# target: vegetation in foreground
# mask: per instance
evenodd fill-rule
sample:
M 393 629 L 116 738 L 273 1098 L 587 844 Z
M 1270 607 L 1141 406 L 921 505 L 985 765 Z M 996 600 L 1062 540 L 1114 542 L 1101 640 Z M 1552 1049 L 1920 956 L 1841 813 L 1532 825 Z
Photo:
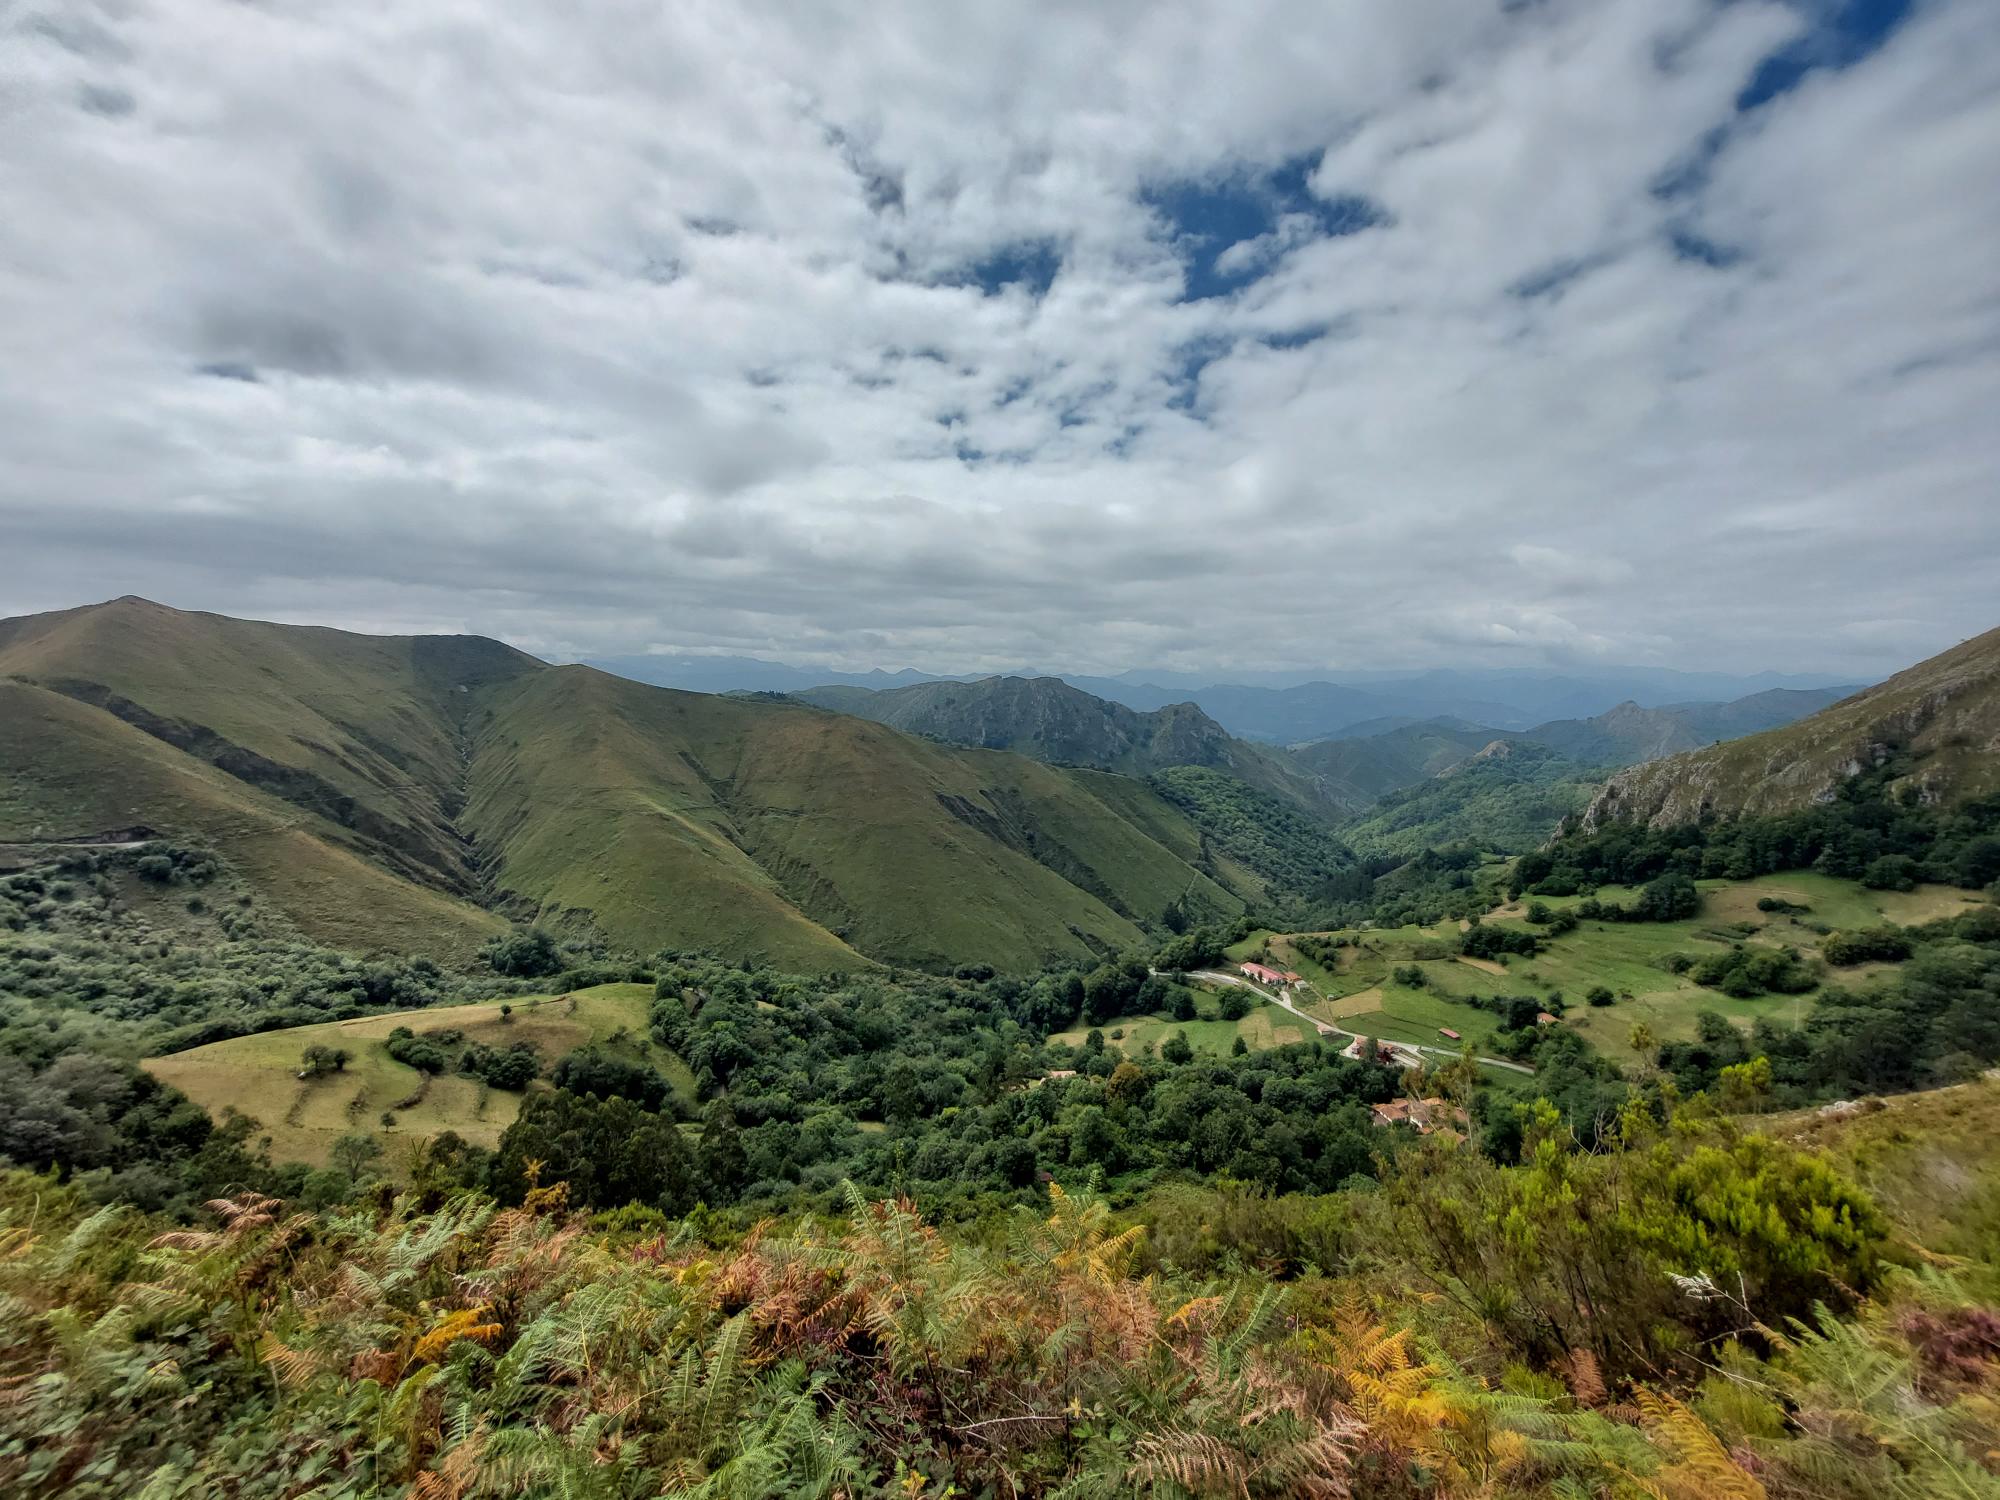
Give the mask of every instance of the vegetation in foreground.
M 1959 1160 L 1986 1192 L 1922 1247 L 1826 1159 L 1738 1129 L 1697 1105 L 1626 1112 L 1608 1149 L 1586 1153 L 1548 1110 L 1537 1111 L 1522 1166 L 1504 1168 L 1433 1144 L 1404 1153 L 1380 1190 L 1315 1200 L 1311 1264 L 1260 1253 L 1284 1203 L 1210 1192 L 1158 1205 L 1157 1232 L 1064 1189 L 972 1239 L 947 1236 L 906 1204 L 853 1197 L 841 1217 L 768 1223 L 740 1236 L 648 1213 L 579 1218 L 562 1183 L 537 1183 L 514 1209 L 428 1181 L 318 1214 L 247 1191 L 217 1199 L 207 1228 L 182 1229 L 19 1173 L 0 1183 L 0 1484 L 17 1496 L 935 1496 L 1722 1497 L 1831 1500 L 2000 1495 L 2000 1370 L 1991 1140 Z

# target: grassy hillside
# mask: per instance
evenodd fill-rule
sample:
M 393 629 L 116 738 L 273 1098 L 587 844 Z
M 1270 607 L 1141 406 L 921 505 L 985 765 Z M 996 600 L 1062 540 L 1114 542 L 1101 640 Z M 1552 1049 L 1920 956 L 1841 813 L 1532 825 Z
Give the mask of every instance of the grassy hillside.
M 1145 786 L 1004 754 L 958 750 L 806 707 L 669 692 L 581 668 L 554 668 L 476 637 L 382 638 L 189 614 L 127 598 L 97 607 L 0 623 L 0 685 L 34 711 L 11 714 L 0 838 L 81 836 L 132 823 L 213 841 L 311 935 L 329 942 L 459 954 L 512 918 L 532 916 L 636 950 L 672 944 L 814 971 L 863 967 L 875 959 L 939 968 L 976 960 L 1021 969 L 1139 944 L 1172 904 L 1202 920 L 1234 917 L 1262 885 L 1231 860 L 1209 860 L 1190 820 Z
M 1470 996 L 1527 995 L 1563 1012 L 1561 1024 L 1578 1032 L 1613 1060 L 1632 1066 L 1643 1057 L 1630 1046 L 1635 1028 L 1643 1024 L 1658 1042 L 1690 1039 L 1702 1011 L 1719 1012 L 1743 1028 L 1763 1016 L 1787 1022 L 1811 1012 L 1813 993 L 1732 998 L 1673 969 L 1676 954 L 1695 961 L 1728 953 L 1739 943 L 1754 949 L 1793 949 L 1829 983 L 1850 984 L 1892 973 L 1894 963 L 1832 969 L 1819 961 L 1828 932 L 1928 922 L 1978 907 L 1979 895 L 1947 886 L 1921 886 L 1910 892 L 1872 891 L 1855 882 L 1802 871 L 1741 881 L 1701 880 L 1702 910 L 1683 921 L 1632 923 L 1587 920 L 1561 935 L 1528 921 L 1524 904 L 1506 905 L 1485 919 L 1490 926 L 1536 932 L 1545 944 L 1539 954 L 1474 960 L 1456 955 L 1461 922 L 1394 928 L 1352 928 L 1327 935 L 1255 934 L 1230 950 L 1237 960 L 1265 951 L 1306 978 L 1316 1003 L 1305 1008 L 1336 1025 L 1397 1040 L 1437 1045 L 1439 1027 L 1450 1027 L 1482 1047 L 1496 1041 L 1501 1018 L 1468 1003 Z M 1637 892 L 1606 886 L 1594 894 L 1605 904 L 1630 904 Z M 1576 907 L 1581 897 L 1533 898 L 1554 912 Z M 1756 903 L 1770 897 L 1803 909 L 1797 912 L 1762 912 Z M 1613 992 L 1612 1004 L 1592 1007 L 1585 998 L 1598 985 Z M 1312 938 L 1329 936 L 1346 940 L 1324 953 Z
M 350 847 L 347 831 L 181 752 L 103 710 L 50 690 L 0 678 L 0 843 L 72 839 L 139 825 L 165 833 L 196 836 L 213 845 L 308 937 L 337 947 L 461 958 L 507 926 L 499 917 L 385 869 Z
M 1585 814 L 1587 824 L 1623 821 L 1670 827 L 1713 814 L 1769 813 L 1799 809 L 1824 800 L 1835 787 L 1865 770 L 1888 769 L 1893 782 L 1928 800 L 1977 796 L 2000 789 L 2000 631 L 1994 629 L 1793 724 L 1633 769 L 1614 778 Z
M 540 662 L 497 642 L 471 637 L 378 637 L 180 611 L 125 597 L 100 606 L 0 622 L 0 674 L 39 684 L 99 707 L 185 753 L 344 829 L 349 842 L 385 868 L 466 896 L 476 891 L 478 879 L 451 825 L 464 772 L 459 724 L 484 687 L 543 669 Z
M 586 911 L 616 943 L 716 949 L 803 968 L 854 967 L 864 954 L 929 966 L 976 960 L 1016 969 L 1133 945 L 1175 900 L 1215 917 L 1240 913 L 1242 898 L 1187 863 L 1199 839 L 1173 809 L 1133 785 L 1099 798 L 1094 774 L 1047 767 L 1015 755 L 947 749 L 856 719 L 787 704 L 658 690 L 583 668 L 562 668 L 499 694 L 480 732 L 465 826 L 498 857 L 499 880 L 556 921 Z
M 334 1140 L 356 1130 L 379 1136 L 392 1158 L 399 1147 L 449 1129 L 475 1144 L 491 1148 L 519 1110 L 523 1094 L 488 1088 L 479 1079 L 451 1072 L 429 1077 L 390 1056 L 383 1044 L 392 1030 L 405 1025 L 420 1035 L 448 1029 L 462 1031 L 468 1040 L 503 1049 L 524 1041 L 535 1047 L 545 1074 L 566 1052 L 624 1033 L 692 1093 L 685 1068 L 646 1038 L 652 986 L 614 983 L 562 996 L 542 996 L 394 1013 L 244 1036 L 147 1061 L 146 1069 L 216 1115 L 230 1107 L 259 1121 L 275 1159 L 324 1165 Z M 352 1058 L 342 1071 L 311 1079 L 299 1078 L 303 1049 L 314 1045 L 347 1050 Z
M 1329 739 L 1293 747 L 1289 754 L 1297 764 L 1321 778 L 1330 796 L 1349 811 L 1366 808 L 1390 792 L 1439 775 L 1501 737 L 1502 732 L 1451 720 L 1428 720 L 1365 736 Z
M 1463 843 L 1504 853 L 1520 853 L 1544 844 L 1564 818 L 1581 810 L 1600 786 L 1602 773 L 1574 762 L 1542 746 L 1524 741 L 1500 740 L 1447 771 L 1389 793 L 1340 829 L 1340 837 L 1364 858 L 1413 856 L 1425 850 Z

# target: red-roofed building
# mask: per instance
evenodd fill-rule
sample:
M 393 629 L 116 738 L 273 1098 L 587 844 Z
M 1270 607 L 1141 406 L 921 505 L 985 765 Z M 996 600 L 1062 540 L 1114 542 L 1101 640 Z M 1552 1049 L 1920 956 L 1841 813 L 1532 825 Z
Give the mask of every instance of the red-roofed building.
M 1245 962 L 1240 967 L 1240 971 L 1247 977 L 1259 982 L 1273 985 L 1282 984 L 1286 978 L 1283 974 L 1267 966 L 1253 962 Z
M 1537 1013 L 1535 1020 L 1538 1026 L 1545 1026 L 1555 1024 L 1558 1018 L 1549 1012 L 1543 1011 Z
M 1461 1040 L 1461 1033 L 1456 1030 L 1446 1027 L 1438 1028 L 1440 1035 L 1448 1039 L 1455 1041 Z
M 1468 1126 L 1466 1111 L 1441 1098 L 1419 1099 L 1405 1098 L 1371 1106 L 1374 1125 L 1384 1127 L 1400 1123 L 1409 1124 L 1421 1135 L 1441 1134 L 1453 1140 L 1460 1139 Z

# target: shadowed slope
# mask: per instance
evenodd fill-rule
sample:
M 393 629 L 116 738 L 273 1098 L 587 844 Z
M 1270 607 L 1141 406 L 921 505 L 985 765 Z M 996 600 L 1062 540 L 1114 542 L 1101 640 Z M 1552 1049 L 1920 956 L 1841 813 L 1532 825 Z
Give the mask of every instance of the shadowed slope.
M 135 825 L 212 842 L 310 937 L 338 947 L 464 957 L 483 940 L 506 929 L 503 921 L 489 913 L 385 871 L 342 844 L 345 830 L 279 800 L 145 733 L 104 710 L 26 682 L 0 680 L 0 842 L 71 839 Z

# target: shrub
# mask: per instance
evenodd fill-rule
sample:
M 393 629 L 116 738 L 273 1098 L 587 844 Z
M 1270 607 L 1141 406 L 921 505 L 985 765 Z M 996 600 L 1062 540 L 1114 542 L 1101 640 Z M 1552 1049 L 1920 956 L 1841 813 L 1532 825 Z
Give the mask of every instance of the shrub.
M 1900 961 L 1909 957 L 1914 949 L 1908 933 L 1895 926 L 1885 925 L 1851 932 L 1834 932 L 1822 942 L 1822 954 L 1830 964 L 1845 966 L 1874 961 Z

